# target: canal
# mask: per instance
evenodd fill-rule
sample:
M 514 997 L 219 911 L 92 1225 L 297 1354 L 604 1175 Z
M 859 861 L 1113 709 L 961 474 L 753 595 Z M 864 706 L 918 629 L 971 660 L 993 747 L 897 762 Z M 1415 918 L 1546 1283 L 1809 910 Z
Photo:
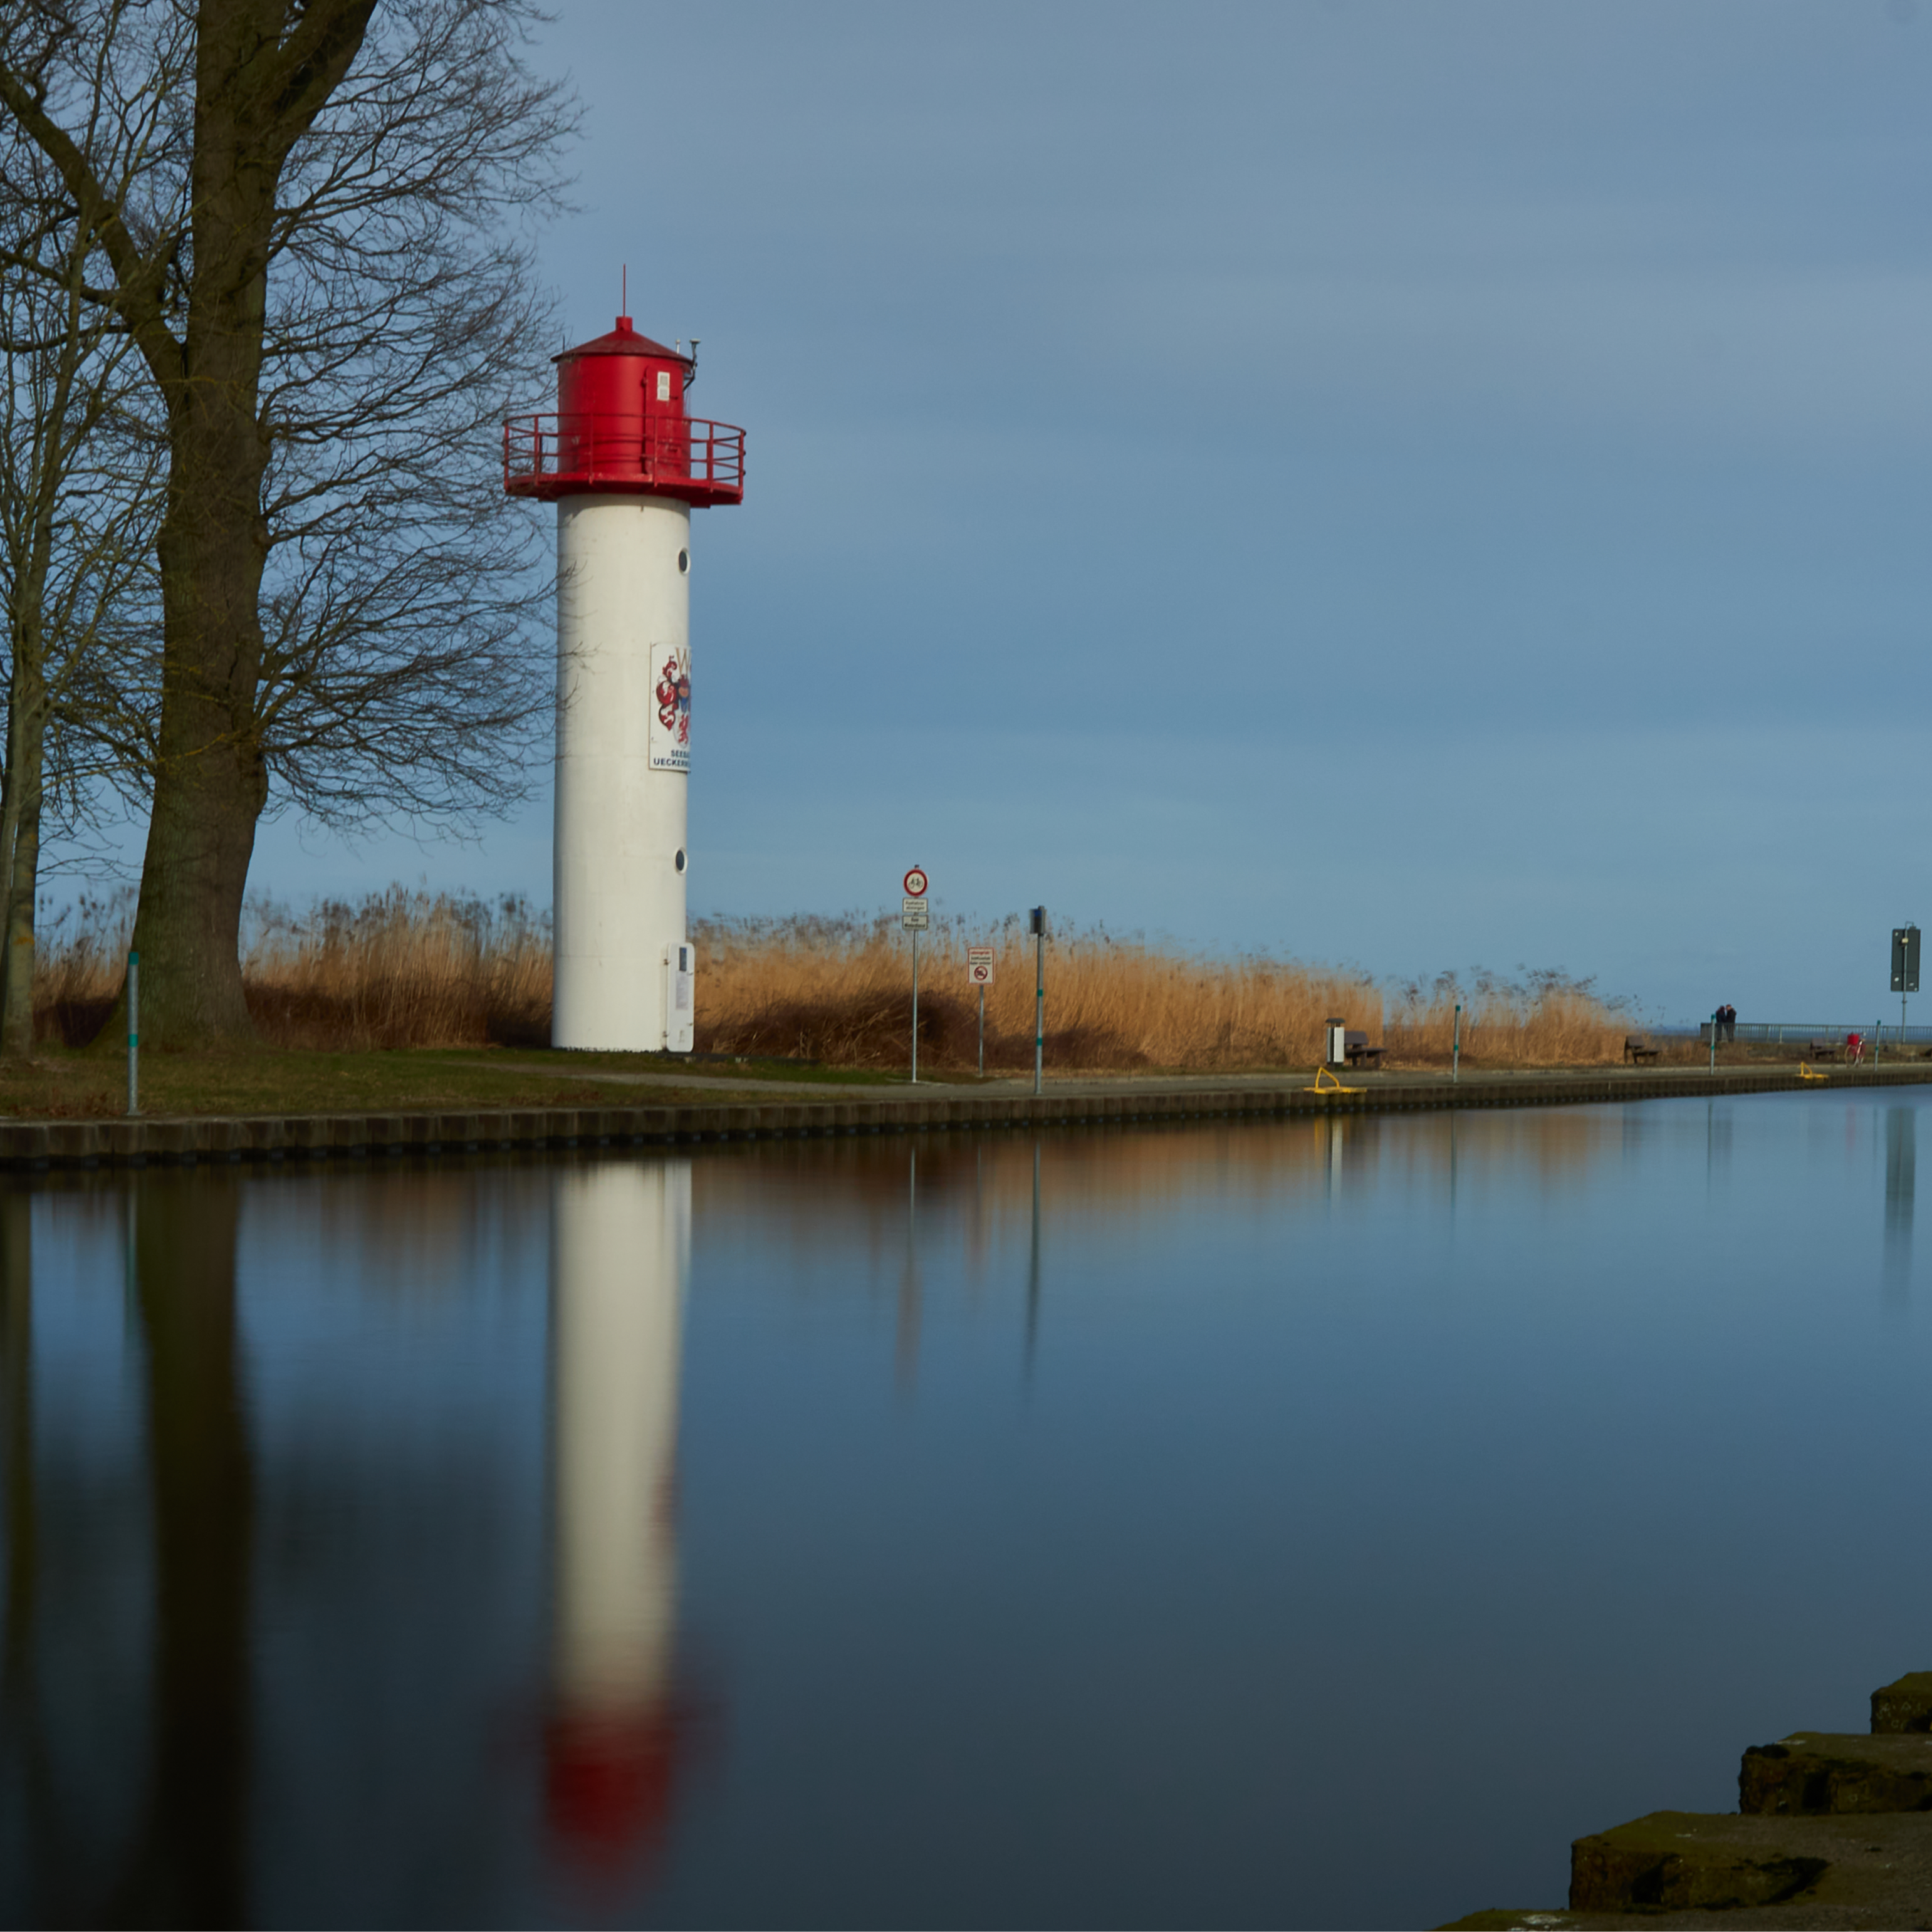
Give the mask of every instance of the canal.
M 0 1912 L 9 1924 L 1431 1924 L 1488 1904 L 1560 1904 L 1570 1838 L 1655 1808 L 1732 1809 L 1738 1748 L 1799 1728 L 1859 1730 L 1871 1688 L 1932 1662 L 1926 1283 L 1912 1226 L 1920 1094 L 1916 1088 L 1503 1112 L 779 1142 L 664 1152 L 46 1176 L 0 1190 L 0 1374 L 5 1624 L 0 1654 Z

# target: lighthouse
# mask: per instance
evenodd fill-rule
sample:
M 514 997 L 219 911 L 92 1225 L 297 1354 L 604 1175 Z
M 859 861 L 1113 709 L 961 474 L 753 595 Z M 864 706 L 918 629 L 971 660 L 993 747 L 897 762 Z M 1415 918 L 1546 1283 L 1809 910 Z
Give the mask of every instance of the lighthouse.
M 611 332 L 559 355 L 556 412 L 512 419 L 505 425 L 504 486 L 512 494 L 555 502 L 557 516 L 557 664 L 554 851 L 554 989 L 552 1043 L 559 1048 L 689 1052 L 694 1043 L 694 963 L 686 925 L 692 676 L 688 622 L 692 508 L 742 500 L 744 431 L 686 414 L 686 398 L 696 374 L 695 355 L 644 337 L 622 315 Z

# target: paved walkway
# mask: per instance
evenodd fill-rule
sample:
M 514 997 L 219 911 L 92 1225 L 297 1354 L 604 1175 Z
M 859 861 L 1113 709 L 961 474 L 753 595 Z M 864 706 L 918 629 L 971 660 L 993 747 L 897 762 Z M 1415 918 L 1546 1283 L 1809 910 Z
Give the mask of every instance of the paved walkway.
M 1032 1094 L 1031 1075 L 921 1080 L 916 1086 L 902 1077 L 860 1082 L 776 1078 L 651 1069 L 578 1070 L 557 1059 L 530 1062 L 494 1058 L 455 1063 L 492 1071 L 551 1077 L 567 1072 L 572 1080 L 645 1090 L 670 1088 L 728 1094 L 783 1094 L 801 1102 L 853 1099 L 966 1098 Z M 1312 1070 L 1279 1070 L 1246 1072 L 1046 1074 L 1044 1088 L 1047 1096 L 1087 1097 L 1214 1092 L 1294 1092 L 1308 1089 L 1316 1077 Z M 1443 1070 L 1345 1070 L 1337 1076 L 1343 1084 L 1372 1093 L 1428 1088 L 1451 1094 L 1459 1088 L 1572 1086 L 1580 1082 L 1626 1082 L 1640 1070 L 1608 1063 L 1591 1067 L 1495 1069 L 1466 1066 L 1458 1081 Z M 1798 1075 L 1798 1061 L 1719 1060 L 1718 1076 Z M 1688 1086 L 1712 1078 L 1707 1063 L 1641 1069 L 1645 1078 L 1682 1079 Z M 1897 1073 L 1922 1064 L 1916 1060 L 1880 1061 L 1878 1071 Z M 1840 1076 L 1872 1070 L 1868 1062 L 1864 1068 L 1827 1067 L 1820 1070 Z
M 1530 1073 L 1469 1079 L 1453 1087 L 1445 1076 L 1368 1076 L 1318 1093 L 1302 1075 L 1054 1083 L 1039 1098 L 1016 1082 L 969 1089 L 938 1084 L 871 1088 L 720 1080 L 703 1098 L 646 1099 L 658 1074 L 610 1074 L 623 1100 L 609 1107 L 471 1108 L 279 1115 L 0 1122 L 0 1168 L 410 1156 L 457 1156 L 491 1150 L 580 1149 L 818 1136 L 1178 1124 L 1197 1120 L 1310 1120 L 1402 1112 L 1610 1103 L 1802 1090 L 1795 1068 L 1756 1067 Z M 1837 1070 L 1829 1085 L 1850 1088 L 1932 1083 L 1932 1061 Z

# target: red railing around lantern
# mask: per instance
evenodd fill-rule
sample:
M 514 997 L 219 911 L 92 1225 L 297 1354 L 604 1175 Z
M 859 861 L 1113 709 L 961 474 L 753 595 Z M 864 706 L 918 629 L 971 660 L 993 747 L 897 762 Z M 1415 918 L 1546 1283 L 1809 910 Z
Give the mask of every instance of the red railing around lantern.
M 626 424 L 605 416 L 545 414 L 511 418 L 504 424 L 504 481 L 509 494 L 546 498 L 603 490 L 668 495 L 696 504 L 739 503 L 742 498 L 745 432 L 741 428 L 707 420 L 671 416 Z

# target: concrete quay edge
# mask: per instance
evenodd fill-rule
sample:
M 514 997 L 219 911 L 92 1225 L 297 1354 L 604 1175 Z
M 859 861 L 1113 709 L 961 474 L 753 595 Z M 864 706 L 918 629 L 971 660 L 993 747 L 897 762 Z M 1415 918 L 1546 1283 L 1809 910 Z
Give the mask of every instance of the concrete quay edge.
M 1811 1090 L 1796 1073 L 1782 1072 L 1605 1074 L 1372 1085 L 1340 1093 L 1316 1094 L 1304 1084 L 1070 1094 L 954 1094 L 940 1097 L 790 1100 L 585 1108 L 409 1111 L 283 1115 L 168 1117 L 0 1121 L 0 1169 L 198 1164 L 201 1162 L 458 1155 L 507 1149 L 549 1150 L 766 1138 L 1242 1118 L 1304 1118 L 1423 1111 L 1561 1106 Z M 1834 1072 L 1832 1088 L 1889 1086 L 1932 1083 L 1932 1063 Z

